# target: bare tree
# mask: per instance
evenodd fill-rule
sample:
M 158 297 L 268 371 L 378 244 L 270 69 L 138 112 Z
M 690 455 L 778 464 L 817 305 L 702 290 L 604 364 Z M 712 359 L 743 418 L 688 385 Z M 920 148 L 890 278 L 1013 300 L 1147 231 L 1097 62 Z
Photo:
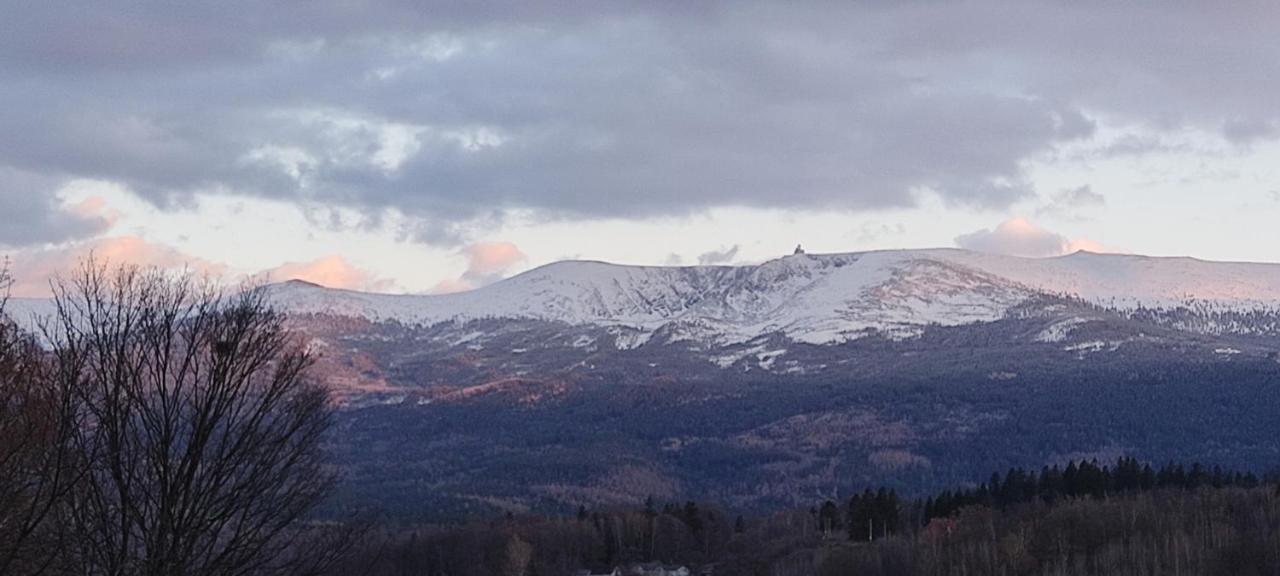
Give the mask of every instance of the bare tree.
M 6 315 L 9 277 L 5 268 L 0 265 L 0 574 L 40 574 L 48 570 L 58 556 L 60 531 L 55 521 L 66 496 L 78 478 L 79 462 L 69 445 L 74 411 L 74 395 L 51 379 L 47 359 L 35 338 Z
M 533 552 L 533 547 L 517 534 L 511 534 L 508 538 L 503 550 L 501 561 L 501 576 L 525 576 L 532 560 Z
M 77 396 L 72 442 L 85 467 L 61 520 L 71 545 L 66 551 L 66 570 L 81 574 L 130 575 L 241 575 L 305 573 L 328 555 L 308 547 L 318 542 L 305 516 L 328 492 L 334 479 L 324 463 L 320 442 L 331 421 L 327 390 L 306 377 L 312 356 L 286 330 L 283 316 L 269 307 L 264 289 L 248 287 L 226 294 L 209 282 L 133 267 L 107 269 L 89 260 L 70 281 L 55 284 L 55 317 L 43 332 L 52 353 L 53 379 Z

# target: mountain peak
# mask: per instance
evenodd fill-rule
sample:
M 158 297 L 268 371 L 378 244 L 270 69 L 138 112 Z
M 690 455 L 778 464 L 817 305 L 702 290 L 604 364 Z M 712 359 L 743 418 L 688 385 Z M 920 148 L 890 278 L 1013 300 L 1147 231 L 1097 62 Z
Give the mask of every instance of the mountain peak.
M 643 335 L 664 332 L 714 345 L 746 341 L 776 332 L 796 340 L 817 343 L 846 341 L 874 333 L 912 335 L 929 325 L 954 325 L 997 320 L 1019 304 L 1044 295 L 1072 295 L 1107 307 L 1179 307 L 1193 300 L 1234 308 L 1280 305 L 1280 265 L 1209 262 L 1182 258 L 1158 258 L 1078 252 L 1059 258 L 1025 258 L 951 249 L 928 250 L 889 250 L 836 254 L 792 254 L 759 264 L 718 266 L 630 266 L 583 260 L 551 263 L 476 290 L 446 295 L 388 295 L 329 289 L 301 280 L 287 281 L 273 294 L 284 310 L 426 325 L 482 319 L 512 319 L 546 321 L 571 326 L 591 326 Z
M 279 284 L 283 286 L 299 288 L 322 289 L 328 289 L 328 287 L 322 285 L 311 281 L 296 278 L 294 279 L 290 279 L 280 283 Z

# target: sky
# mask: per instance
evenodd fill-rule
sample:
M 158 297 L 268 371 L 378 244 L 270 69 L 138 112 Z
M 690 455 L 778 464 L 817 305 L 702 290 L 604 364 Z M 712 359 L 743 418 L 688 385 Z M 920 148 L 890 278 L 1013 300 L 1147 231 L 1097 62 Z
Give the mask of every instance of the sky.
M 389 292 L 434 293 L 472 289 L 547 262 L 572 258 L 652 265 L 750 264 L 789 254 L 798 243 L 811 253 L 949 246 L 1039 258 L 1086 250 L 1280 262 L 1280 40 L 1280 4 L 1265 2 L 849 2 L 360 2 L 355 0 L 71 3 L 0 0 L 0 247 L 20 297 L 47 294 L 49 281 L 92 253 L 100 260 L 194 270 L 227 278 L 308 279 L 328 286 Z

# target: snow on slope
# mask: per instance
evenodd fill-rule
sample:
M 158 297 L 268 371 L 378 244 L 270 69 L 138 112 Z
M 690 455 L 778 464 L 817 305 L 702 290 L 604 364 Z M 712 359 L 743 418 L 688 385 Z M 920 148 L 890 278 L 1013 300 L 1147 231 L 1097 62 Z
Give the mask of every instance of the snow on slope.
M 472 292 L 435 296 L 393 296 L 324 289 L 296 282 L 278 286 L 276 296 L 285 308 L 295 312 L 329 313 L 422 324 L 489 318 L 519 318 L 605 326 L 633 331 L 639 342 L 662 327 L 674 338 L 705 341 L 720 344 L 742 342 L 763 334 L 781 332 L 796 340 L 816 343 L 846 340 L 874 331 L 907 335 L 930 323 L 948 325 L 996 319 L 1009 307 L 1027 298 L 1033 292 L 1012 282 L 920 253 L 903 251 L 826 255 L 795 255 L 752 266 L 642 267 L 580 261 L 551 264 Z
M 51 317 L 55 311 L 52 300 L 36 298 L 10 298 L 5 302 L 4 311 L 5 315 L 24 328 L 34 331 L 38 330 L 41 319 Z
M 959 250 L 934 250 L 929 252 L 939 258 L 978 269 L 1048 292 L 1071 294 L 1096 303 L 1123 308 L 1141 305 L 1149 307 L 1179 305 L 1191 300 L 1219 303 L 1235 307 L 1272 306 L 1280 302 L 1280 264 L 1216 262 L 1183 257 L 1152 257 L 1136 255 L 1100 254 L 1082 251 L 1056 258 L 1034 259 L 995 255 Z
M 329 289 L 299 281 L 272 286 L 274 302 L 290 312 L 331 314 L 425 325 L 454 321 L 509 318 L 539 320 L 602 327 L 616 334 L 618 346 L 639 346 L 661 329 L 666 339 L 687 340 L 712 345 L 738 344 L 766 334 L 782 333 L 795 340 L 814 343 L 839 342 L 878 332 L 895 338 L 917 334 L 926 324 L 955 325 L 999 319 L 1011 308 L 1041 293 L 1071 294 L 1109 307 L 1176 306 L 1191 299 L 1237 309 L 1280 307 L 1280 265 L 1211 262 L 1192 259 L 1080 253 L 1055 258 L 1032 259 L 947 249 L 814 255 L 796 254 L 757 265 L 669 267 L 624 266 L 592 261 L 566 261 L 547 265 L 475 291 L 446 295 L 388 295 Z M 11 300 L 9 313 L 17 318 L 48 312 L 47 300 Z
M 798 341 L 818 343 L 849 340 L 872 332 L 908 337 L 927 324 L 954 325 L 998 319 L 1010 308 L 1041 292 L 1073 294 L 1109 306 L 1175 306 L 1191 298 L 1242 307 L 1280 303 L 1280 265 L 1207 262 L 1193 259 L 1081 253 L 1056 258 L 1031 259 L 947 249 L 816 255 L 798 254 L 750 266 L 643 267 L 584 261 L 567 261 L 547 265 L 487 287 L 465 293 L 433 296 L 372 294 L 325 289 L 300 282 L 276 286 L 276 298 L 285 308 L 297 312 L 329 313 L 422 324 L 490 318 L 522 318 L 607 327 L 625 334 L 632 344 L 641 343 L 661 327 L 670 337 L 720 344 L 743 342 L 764 334 L 780 332 Z

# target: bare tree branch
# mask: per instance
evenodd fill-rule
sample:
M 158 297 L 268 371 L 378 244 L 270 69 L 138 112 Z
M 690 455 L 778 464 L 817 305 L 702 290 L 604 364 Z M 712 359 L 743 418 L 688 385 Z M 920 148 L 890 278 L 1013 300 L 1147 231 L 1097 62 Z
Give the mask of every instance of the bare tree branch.
M 75 396 L 54 379 L 48 359 L 36 340 L 5 315 L 10 279 L 5 268 L 0 268 L 0 574 L 41 574 L 48 570 L 58 555 L 63 532 L 56 523 L 58 512 L 78 480 L 82 466 L 70 443 L 75 421 Z
M 55 320 L 44 333 L 52 349 L 54 379 L 63 387 L 76 391 L 77 423 L 70 440 L 87 465 L 65 512 L 65 523 L 73 534 L 68 568 L 82 574 L 221 575 L 297 573 L 323 554 L 306 552 L 320 531 L 302 520 L 332 487 L 333 475 L 325 465 L 320 441 L 330 424 L 329 391 L 306 377 L 313 359 L 285 328 L 283 315 L 269 308 L 263 288 L 247 286 L 227 294 L 210 282 L 130 267 L 109 270 L 89 260 L 70 282 L 55 282 Z

